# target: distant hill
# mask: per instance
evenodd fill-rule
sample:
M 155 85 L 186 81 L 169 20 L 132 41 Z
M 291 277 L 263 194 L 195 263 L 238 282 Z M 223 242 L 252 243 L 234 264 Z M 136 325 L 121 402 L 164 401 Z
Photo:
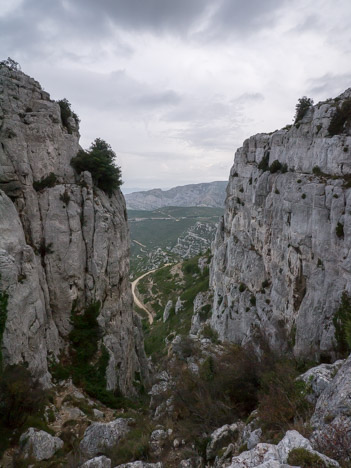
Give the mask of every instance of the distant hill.
M 218 221 L 225 208 L 209 207 L 164 207 L 164 208 L 151 211 L 141 210 L 128 210 L 128 219 L 131 236 L 131 273 L 133 278 L 146 271 L 156 268 L 164 264 L 177 262 L 184 258 L 190 258 L 209 249 L 214 238 Z
M 193 206 L 216 207 L 223 208 L 225 200 L 227 181 L 216 181 L 208 183 L 193 184 L 175 187 L 168 190 L 155 189 L 127 194 L 125 196 L 128 209 L 137 210 L 152 210 L 168 206 L 188 207 Z

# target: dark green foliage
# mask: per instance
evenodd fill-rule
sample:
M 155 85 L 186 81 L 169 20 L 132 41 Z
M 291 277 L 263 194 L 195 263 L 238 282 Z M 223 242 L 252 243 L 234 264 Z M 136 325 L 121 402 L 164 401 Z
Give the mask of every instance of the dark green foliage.
M 182 268 L 185 274 L 199 274 L 200 272 L 200 270 L 198 266 L 198 258 L 196 257 L 193 259 L 186 260 L 183 262 L 183 266 Z
M 22 432 L 23 432 L 29 427 L 34 427 L 48 431 L 48 429 L 43 421 L 43 411 L 47 396 L 46 392 L 42 389 L 39 383 L 33 380 L 29 371 L 24 365 L 15 365 L 11 366 L 7 366 L 0 376 L 0 453 L 7 448 L 10 443 L 15 443 Z
M 44 239 L 42 239 L 38 248 L 35 248 L 35 252 L 43 258 L 47 255 L 51 254 L 53 253 L 52 244 L 53 243 L 50 243 L 46 244 Z
M 337 349 L 340 354 L 346 357 L 350 353 L 351 349 L 351 299 L 349 295 L 345 292 L 343 292 L 340 305 L 333 318 L 333 322 L 335 329 L 335 336 L 337 344 Z
M 9 56 L 8 59 L 1 61 L 0 62 L 0 67 L 2 67 L 4 66 L 10 69 L 10 70 L 17 71 L 21 69 L 20 64 L 11 58 Z
M 46 188 L 50 188 L 55 186 L 57 182 L 57 178 L 55 174 L 52 171 L 48 176 L 44 177 L 39 181 L 34 181 L 33 183 L 33 187 L 36 191 L 40 191 Z
M 246 286 L 244 283 L 240 283 L 239 288 L 239 292 L 241 292 L 241 293 L 245 291 L 247 287 Z
M 69 193 L 65 190 L 63 194 L 61 194 L 59 198 L 60 198 L 60 199 L 64 204 L 65 205 L 67 206 L 68 205 L 70 201 L 70 197 Z
M 116 189 L 122 184 L 120 167 L 113 162 L 116 156 L 110 145 L 100 138 L 96 138 L 88 151 L 80 150 L 75 158 L 71 159 L 71 164 L 79 174 L 84 171 L 89 171 L 93 177 L 94 184 L 111 196 Z
M 307 198 L 306 197 L 306 194 L 303 193 L 301 197 L 303 199 Z
M 326 465 L 320 457 L 316 454 L 310 452 L 303 448 L 297 448 L 290 451 L 287 461 L 288 465 L 298 466 L 302 468 L 328 468 L 329 465 Z
M 342 223 L 338 222 L 336 228 L 336 234 L 339 238 L 343 238 L 344 236 L 344 225 Z
M 79 314 L 73 309 L 71 317 L 73 328 L 69 335 L 71 360 L 70 371 L 72 379 L 75 384 L 84 388 L 89 395 L 98 399 L 108 406 L 115 408 L 120 408 L 122 401 L 119 395 L 114 395 L 113 392 L 106 390 L 106 378 L 105 374 L 109 359 L 108 351 L 103 345 L 100 350 L 100 356 L 96 362 L 99 349 L 98 342 L 101 337 L 101 332 L 97 320 L 100 310 L 100 302 L 95 302 L 86 308 L 85 313 Z
M 348 99 L 343 102 L 341 106 L 337 107 L 335 112 L 332 118 L 329 126 L 328 131 L 331 136 L 342 134 L 345 130 L 351 123 L 351 99 Z
M 1 373 L 2 361 L 2 355 L 1 348 L 3 335 L 5 328 L 7 317 L 8 293 L 4 292 L 0 292 L 0 371 Z M 1 280 L 1 275 L 0 277 L 0 282 Z
M 263 157 L 259 164 L 258 165 L 258 169 L 259 169 L 265 172 L 269 170 L 269 159 L 270 153 L 268 152 L 266 152 Z
M 268 279 L 267 279 L 263 281 L 262 284 L 262 288 L 264 289 L 270 286 L 270 283 Z
M 256 306 L 256 297 L 253 295 L 251 295 L 250 299 L 250 303 L 252 306 Z
M 202 336 L 205 338 L 209 339 L 214 343 L 218 343 L 219 341 L 218 336 L 218 332 L 211 327 L 210 325 L 206 324 L 203 329 L 202 332 Z
M 303 96 L 303 97 L 299 99 L 297 105 L 296 103 L 295 112 L 296 110 L 294 120 L 295 124 L 301 120 L 304 116 L 309 108 L 313 105 L 313 99 Z
M 71 110 L 71 106 L 70 102 L 66 99 L 65 98 L 63 99 L 58 101 L 59 107 L 60 105 L 61 118 L 63 126 L 66 128 L 69 134 L 72 134 L 73 130 L 74 130 L 71 125 L 70 120 L 70 118 L 72 118 L 76 121 L 77 125 L 79 123 L 79 119 L 77 115 Z
M 324 175 L 323 174 L 319 166 L 314 166 L 312 170 L 313 174 L 317 175 L 318 176 Z
M 269 169 L 271 173 L 275 173 L 281 170 L 282 166 L 282 164 L 277 160 L 273 161 L 273 162 L 269 168 Z

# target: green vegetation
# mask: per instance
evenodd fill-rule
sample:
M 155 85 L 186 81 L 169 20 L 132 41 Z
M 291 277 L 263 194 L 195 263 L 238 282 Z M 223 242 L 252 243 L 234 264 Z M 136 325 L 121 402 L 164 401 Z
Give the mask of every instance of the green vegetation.
M 57 177 L 52 171 L 48 176 L 44 177 L 39 181 L 34 181 L 33 184 L 33 188 L 37 191 L 41 191 L 45 189 L 46 188 L 50 188 L 55 186 L 57 182 Z
M 328 131 L 331 136 L 342 134 L 345 130 L 347 126 L 351 125 L 351 99 L 348 99 L 343 102 L 341 106 L 337 107 L 329 125 Z
M 5 292 L 0 292 L 0 371 L 1 373 L 2 363 L 2 355 L 1 348 L 3 335 L 5 328 L 7 317 L 8 296 L 9 295 Z M 0 276 L 0 282 L 1 280 L 1 274 Z
M 329 468 L 318 455 L 310 452 L 303 448 L 298 448 L 290 451 L 287 461 L 289 465 L 298 466 L 302 468 Z
M 69 193 L 65 190 L 63 194 L 61 194 L 59 198 L 60 198 L 60 199 L 64 204 L 65 205 L 67 206 L 68 205 L 70 201 L 70 197 Z
M 84 171 L 89 171 L 92 176 L 94 184 L 104 191 L 110 196 L 122 185 L 121 174 L 121 168 L 114 163 L 116 155 L 109 144 L 97 137 L 91 145 L 89 151 L 80 150 L 77 155 L 71 160 L 71 164 L 73 167 L 79 174 Z
M 258 169 L 264 171 L 264 172 L 269 170 L 269 158 L 270 154 L 269 151 L 265 153 L 262 159 L 258 165 Z
M 165 267 L 146 277 L 139 283 L 143 289 L 147 295 L 152 284 L 154 286 L 149 303 L 152 308 L 156 313 L 154 322 L 151 327 L 145 319 L 143 323 L 145 338 L 145 349 L 147 354 L 151 356 L 154 361 L 158 361 L 160 357 L 164 356 L 167 350 L 165 342 L 166 337 L 180 335 L 185 336 L 189 333 L 193 308 L 193 302 L 196 296 L 199 292 L 208 290 L 209 273 L 206 267 L 201 275 L 201 273 L 198 267 L 198 262 L 200 256 L 184 261 L 180 270 L 171 266 Z M 176 316 L 173 308 L 167 321 L 163 323 L 163 315 L 164 307 L 170 299 L 174 305 L 178 298 L 183 302 L 183 307 Z M 207 309 L 203 311 L 207 314 Z
M 97 320 L 100 310 L 100 302 L 95 302 L 86 308 L 83 313 L 78 313 L 74 304 L 71 316 L 73 328 L 69 335 L 70 344 L 69 355 L 65 362 L 52 362 L 50 368 L 52 375 L 55 380 L 67 379 L 70 375 L 74 384 L 84 389 L 90 396 L 95 398 L 111 408 L 119 408 L 123 405 L 129 406 L 133 406 L 133 403 L 126 399 L 117 391 L 113 392 L 106 389 L 106 370 L 109 360 L 109 355 L 107 349 L 102 344 L 99 348 L 99 341 L 101 337 L 101 331 Z
M 45 405 L 47 402 L 47 392 L 44 391 L 38 382 L 34 381 L 28 369 L 23 365 L 8 366 L 1 372 L 0 379 L 0 392 L 1 396 L 0 405 L 0 453 L 5 450 L 8 446 L 17 442 L 20 435 L 29 427 L 33 427 L 51 432 L 44 421 L 43 413 Z
M 218 332 L 212 328 L 209 324 L 206 324 L 203 329 L 202 332 L 202 337 L 205 338 L 209 339 L 213 342 L 211 343 L 217 344 L 219 341 Z
M 70 102 L 66 99 L 65 98 L 63 99 L 58 101 L 59 107 L 60 107 L 61 119 L 63 125 L 67 130 L 69 134 L 72 134 L 73 130 L 74 130 L 70 122 L 70 118 L 73 118 L 77 124 L 79 123 L 79 119 L 76 113 L 75 113 L 71 110 L 71 106 Z
M 314 166 L 312 170 L 313 174 L 317 175 L 318 176 L 322 175 L 323 174 L 319 166 Z
M 107 453 L 108 457 L 112 460 L 113 466 L 122 464 L 137 460 L 149 460 L 150 448 L 149 442 L 151 433 L 154 428 L 148 417 L 140 413 L 136 414 L 132 413 L 131 415 L 134 419 L 134 423 L 132 423 L 132 429 L 120 440 L 116 446 L 108 450 Z M 120 417 L 126 417 L 123 413 Z
M 339 238 L 343 238 L 344 236 L 344 225 L 342 223 L 338 222 L 336 228 L 336 234 Z
M 303 96 L 302 98 L 298 99 L 298 103 L 296 104 L 295 111 L 294 123 L 296 124 L 298 122 L 303 118 L 308 110 L 313 104 L 313 99 Z
M 191 244 L 191 248 L 195 255 L 199 252 L 206 250 L 210 243 L 214 238 L 216 226 L 219 218 L 223 213 L 223 208 L 201 207 L 166 207 L 152 211 L 128 210 L 128 219 L 131 235 L 131 271 L 134 277 L 138 276 L 149 269 L 153 262 L 160 265 L 167 263 L 176 262 L 181 260 L 181 254 L 171 251 L 177 244 L 179 238 L 183 238 L 192 230 L 199 236 L 196 240 L 192 237 Z M 153 259 L 150 263 L 150 255 Z M 162 252 L 158 253 L 158 249 Z
M 306 399 L 307 389 L 304 383 L 295 379 L 300 373 L 296 361 L 281 358 L 266 349 L 259 358 L 252 348 L 242 348 L 238 346 L 225 344 L 221 353 L 208 355 L 202 362 L 198 375 L 190 371 L 180 356 L 172 365 L 171 372 L 177 384 L 173 391 L 176 419 L 174 425 L 183 438 L 200 439 L 204 431 L 208 432 L 237 418 L 247 418 L 252 411 L 257 407 L 260 421 L 259 425 L 264 429 L 266 437 L 276 440 L 282 437 L 286 430 L 293 428 L 295 423 L 300 420 L 307 420 L 310 415 L 310 406 Z M 192 353 L 200 353 L 197 348 Z
M 337 349 L 340 354 L 345 357 L 350 353 L 351 349 L 351 299 L 349 295 L 345 292 L 343 292 L 340 305 L 333 318 L 333 322 L 335 329 L 335 336 L 337 344 Z

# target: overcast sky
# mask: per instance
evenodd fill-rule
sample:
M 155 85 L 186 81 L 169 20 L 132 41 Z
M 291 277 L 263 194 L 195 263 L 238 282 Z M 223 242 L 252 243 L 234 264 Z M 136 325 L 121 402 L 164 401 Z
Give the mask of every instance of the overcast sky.
M 20 63 L 23 71 L 37 79 L 53 99 L 67 98 L 81 120 L 81 145 L 86 149 L 97 136 L 105 139 L 114 149 L 123 172 L 124 187 L 167 188 L 177 185 L 228 179 L 235 151 L 248 136 L 260 132 L 269 132 L 291 123 L 297 98 L 307 94 L 316 102 L 339 94 L 351 85 L 351 0 L 41 0 L 0 0 L 0 59 L 12 58 Z

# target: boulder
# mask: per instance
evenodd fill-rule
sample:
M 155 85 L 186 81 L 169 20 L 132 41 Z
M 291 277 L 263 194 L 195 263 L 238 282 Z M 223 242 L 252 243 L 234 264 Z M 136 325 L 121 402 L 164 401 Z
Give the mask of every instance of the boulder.
M 310 442 L 295 430 L 287 431 L 287 432 L 282 440 L 276 445 L 264 443 L 260 443 L 254 448 L 252 450 L 246 451 L 237 456 L 233 457 L 229 468 L 281 468 L 286 465 L 289 454 L 293 449 L 302 448 L 313 454 L 317 455 L 328 467 L 339 467 L 338 462 L 329 458 L 313 449 Z
M 99 456 L 87 461 L 82 466 L 81 464 L 81 468 L 111 468 L 111 460 L 108 458 L 104 456 Z
M 20 440 L 20 450 L 21 454 L 24 458 L 33 457 L 35 460 L 40 461 L 50 459 L 55 453 L 55 452 L 63 447 L 64 443 L 60 438 L 53 436 L 42 430 L 37 430 L 33 428 L 29 428 L 26 432 L 21 435 Z
M 322 364 L 318 366 L 314 367 L 310 369 L 298 378 L 305 382 L 308 387 L 308 391 L 307 400 L 311 403 L 315 404 L 317 400 L 322 393 L 329 385 L 344 362 L 344 360 L 339 360 L 331 364 Z
M 119 418 L 107 423 L 99 423 L 101 422 L 92 423 L 86 430 L 80 445 L 80 449 L 83 455 L 87 457 L 93 457 L 96 455 L 103 453 L 108 449 L 116 445 L 120 439 L 128 433 L 130 429 L 130 423 L 134 421 L 130 419 Z
M 233 424 L 231 425 L 227 424 L 217 429 L 211 434 L 209 442 L 206 448 L 206 456 L 208 460 L 215 458 L 219 449 L 227 446 L 230 442 L 234 442 L 239 436 L 239 432 L 237 424 Z

